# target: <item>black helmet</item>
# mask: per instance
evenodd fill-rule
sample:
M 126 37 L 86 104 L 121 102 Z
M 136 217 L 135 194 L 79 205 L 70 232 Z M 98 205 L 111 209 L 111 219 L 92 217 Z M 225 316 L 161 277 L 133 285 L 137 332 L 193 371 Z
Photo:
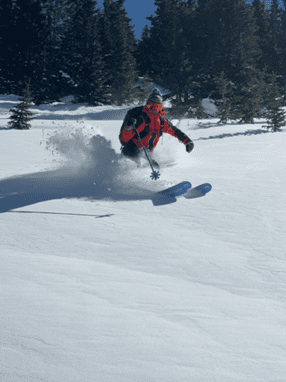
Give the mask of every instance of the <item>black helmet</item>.
M 149 96 L 148 100 L 147 101 L 147 106 L 150 102 L 163 104 L 163 98 L 161 93 L 159 89 L 158 88 L 154 88 Z

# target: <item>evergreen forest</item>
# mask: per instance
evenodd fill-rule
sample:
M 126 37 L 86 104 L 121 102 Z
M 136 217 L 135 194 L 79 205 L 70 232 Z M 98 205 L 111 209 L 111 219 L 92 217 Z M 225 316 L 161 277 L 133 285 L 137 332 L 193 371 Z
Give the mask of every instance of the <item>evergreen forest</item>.
M 163 97 L 171 101 L 171 111 L 173 116 L 203 117 L 202 99 L 210 97 L 218 107 L 220 121 L 224 123 L 231 119 L 239 119 L 241 123 L 253 123 L 253 119 L 261 116 L 266 109 L 286 106 L 284 97 L 286 84 L 286 12 L 279 8 L 278 0 L 272 0 L 271 8 L 267 10 L 263 0 L 253 0 L 252 4 L 247 4 L 246 0 L 153 0 L 156 7 L 154 15 L 147 18 L 151 26 L 146 25 L 139 40 L 135 39 L 134 28 L 124 6 L 125 0 L 104 0 L 101 10 L 96 0 L 0 0 L 0 93 L 24 96 L 29 84 L 29 98 L 36 105 L 58 101 L 65 96 L 72 96 L 74 102 L 95 106 L 104 104 L 122 105 L 136 101 L 145 102 L 148 92 L 148 85 L 153 83 L 167 90 Z M 286 0 L 282 1 L 286 10 Z

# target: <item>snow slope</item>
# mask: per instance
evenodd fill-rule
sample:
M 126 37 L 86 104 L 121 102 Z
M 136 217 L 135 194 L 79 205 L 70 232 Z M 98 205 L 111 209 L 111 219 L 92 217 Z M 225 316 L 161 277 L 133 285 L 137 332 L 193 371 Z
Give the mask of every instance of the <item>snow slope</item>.
M 135 164 L 121 157 L 118 136 L 122 121 L 114 118 L 109 120 L 34 120 L 30 131 L 7 130 L 7 113 L 0 116 L 0 148 L 2 165 L 0 169 L 0 250 L 1 256 L 0 279 L 0 381 L 7 382 L 90 382 L 178 382 L 285 382 L 286 370 L 286 263 L 285 132 L 271 133 L 262 128 L 265 121 L 257 120 L 254 125 L 218 124 L 217 119 L 173 121 L 195 142 L 195 150 L 190 155 L 172 136 L 164 135 L 153 157 L 161 163 L 172 161 L 174 166 L 163 166 L 159 181 L 150 180 L 150 168 L 137 168 Z M 204 197 L 195 199 L 178 198 L 176 203 L 154 207 L 151 201 L 152 193 L 184 180 L 190 181 L 194 186 L 206 182 L 212 183 L 213 190 Z M 67 109 L 61 113 L 76 115 L 76 111 Z

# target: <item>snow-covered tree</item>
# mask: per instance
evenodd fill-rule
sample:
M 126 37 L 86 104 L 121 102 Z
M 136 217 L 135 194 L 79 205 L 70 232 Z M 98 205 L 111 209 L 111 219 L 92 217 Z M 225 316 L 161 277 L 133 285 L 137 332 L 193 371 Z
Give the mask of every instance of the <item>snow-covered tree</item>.
M 11 121 L 7 122 L 11 129 L 17 129 L 19 130 L 28 129 L 32 126 L 28 123 L 36 117 L 33 117 L 33 113 L 29 110 L 31 107 L 31 105 L 30 80 L 28 84 L 27 82 L 26 88 L 24 92 L 24 96 L 20 98 L 20 103 L 10 110 L 12 113 L 10 117 Z

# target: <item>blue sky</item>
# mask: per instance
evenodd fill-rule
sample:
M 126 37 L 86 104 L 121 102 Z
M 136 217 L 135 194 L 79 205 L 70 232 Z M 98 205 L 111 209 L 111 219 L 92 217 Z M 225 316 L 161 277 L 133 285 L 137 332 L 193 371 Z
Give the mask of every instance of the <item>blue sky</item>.
M 124 4 L 128 17 L 132 19 L 131 25 L 134 25 L 134 30 L 136 39 L 140 39 L 142 31 L 146 24 L 150 25 L 150 22 L 145 18 L 153 14 L 156 8 L 154 4 L 154 0 L 125 0 Z M 103 0 L 98 0 L 98 4 L 100 8 L 102 8 Z
M 134 25 L 135 37 L 140 40 L 141 34 L 143 29 L 146 24 L 150 25 L 150 22 L 145 18 L 153 14 L 156 8 L 154 4 L 154 0 L 125 0 L 124 5 L 128 15 L 128 17 L 132 19 L 132 25 Z M 270 9 L 272 0 L 264 0 L 267 9 Z M 100 8 L 102 8 L 103 0 L 98 0 L 98 4 Z M 284 8 L 282 0 L 279 0 L 280 7 Z M 252 4 L 252 0 L 248 0 L 247 2 Z

